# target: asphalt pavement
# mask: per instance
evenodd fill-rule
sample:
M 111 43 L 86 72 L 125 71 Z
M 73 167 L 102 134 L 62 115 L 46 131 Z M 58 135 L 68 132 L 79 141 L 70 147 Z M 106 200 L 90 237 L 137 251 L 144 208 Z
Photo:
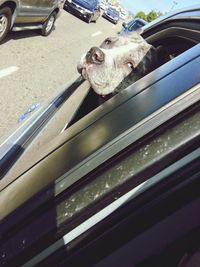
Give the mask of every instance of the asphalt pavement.
M 121 22 L 115 25 L 101 17 L 96 23 L 87 23 L 64 10 L 56 22 L 55 28 L 49 37 L 42 36 L 36 31 L 10 32 L 5 43 L 0 46 L 0 124 L 0 140 L 11 133 L 19 125 L 17 121 L 19 117 L 31 104 L 36 103 L 41 104 L 48 100 L 68 84 L 75 80 L 78 76 L 76 65 L 83 53 L 93 46 L 98 45 L 107 37 L 117 33 L 121 27 Z

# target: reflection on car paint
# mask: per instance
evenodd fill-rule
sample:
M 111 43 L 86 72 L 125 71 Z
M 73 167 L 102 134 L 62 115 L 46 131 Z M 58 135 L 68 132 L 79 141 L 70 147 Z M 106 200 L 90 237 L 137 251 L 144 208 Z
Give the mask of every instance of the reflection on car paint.
M 39 103 L 33 103 L 26 111 L 19 116 L 18 123 L 19 123 L 25 120 L 31 113 L 37 109 L 40 105 Z

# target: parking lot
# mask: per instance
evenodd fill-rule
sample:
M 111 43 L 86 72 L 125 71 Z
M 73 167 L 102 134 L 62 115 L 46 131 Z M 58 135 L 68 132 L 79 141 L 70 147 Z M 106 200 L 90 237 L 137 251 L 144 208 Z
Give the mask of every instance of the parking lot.
M 95 45 L 99 45 L 105 37 L 117 33 L 121 27 L 121 22 L 115 25 L 105 19 L 100 17 L 97 23 L 87 23 L 63 10 L 61 17 L 56 21 L 55 29 L 50 36 L 46 37 L 41 36 L 37 31 L 10 32 L 6 41 L 0 48 L 0 104 L 0 139 L 11 132 L 18 125 L 17 121 L 20 115 L 33 103 L 42 103 L 53 96 L 69 83 L 73 81 L 78 75 L 76 65 L 82 54 Z

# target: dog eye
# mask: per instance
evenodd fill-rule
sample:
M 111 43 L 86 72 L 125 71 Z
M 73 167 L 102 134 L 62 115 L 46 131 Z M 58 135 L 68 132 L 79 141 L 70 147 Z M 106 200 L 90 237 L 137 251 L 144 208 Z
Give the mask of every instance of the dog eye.
M 109 45 L 111 42 L 111 40 L 109 39 L 107 39 L 104 41 L 106 45 Z
M 133 64 L 129 62 L 127 64 L 128 67 L 133 69 Z

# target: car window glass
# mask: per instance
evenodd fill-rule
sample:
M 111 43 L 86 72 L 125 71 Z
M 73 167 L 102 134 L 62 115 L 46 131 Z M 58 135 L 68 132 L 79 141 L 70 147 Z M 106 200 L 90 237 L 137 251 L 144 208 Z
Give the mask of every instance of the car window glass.
M 134 23 L 130 25 L 128 29 L 130 30 L 128 31 L 133 31 L 138 29 L 139 28 L 143 26 L 143 24 L 141 22 L 137 21 L 134 22 Z

